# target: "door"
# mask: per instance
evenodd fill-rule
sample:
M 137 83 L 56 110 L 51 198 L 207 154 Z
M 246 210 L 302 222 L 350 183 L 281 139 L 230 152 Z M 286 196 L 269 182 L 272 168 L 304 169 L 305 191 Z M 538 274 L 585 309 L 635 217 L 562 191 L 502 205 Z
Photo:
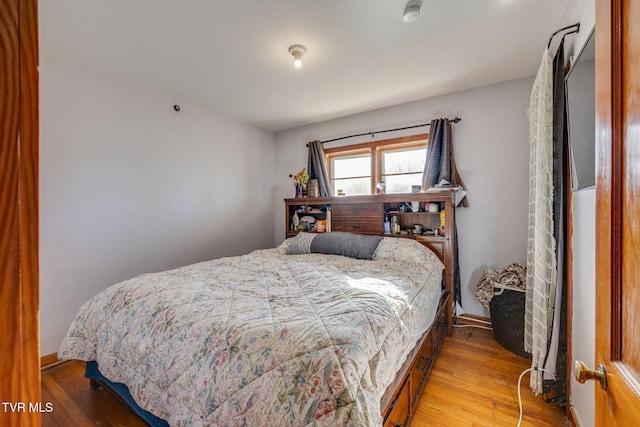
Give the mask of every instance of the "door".
M 640 426 L 640 300 L 640 0 L 596 0 L 596 148 L 597 152 L 596 185 L 596 363 L 604 367 L 607 382 L 606 389 L 596 386 L 596 425 L 601 426 Z
M 0 425 L 10 427 L 40 425 L 40 415 L 36 409 L 40 402 L 40 389 L 38 311 L 38 116 L 37 33 L 37 0 L 0 0 L 0 105 L 0 347 Z

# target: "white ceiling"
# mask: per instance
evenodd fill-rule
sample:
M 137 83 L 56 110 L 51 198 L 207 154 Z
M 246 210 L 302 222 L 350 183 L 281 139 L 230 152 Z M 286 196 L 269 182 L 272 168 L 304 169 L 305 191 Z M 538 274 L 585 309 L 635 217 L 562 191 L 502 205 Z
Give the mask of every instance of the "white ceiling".
M 404 23 L 401 16 L 407 0 L 49 0 L 40 2 L 40 54 L 202 105 L 265 129 L 276 131 L 460 90 L 535 74 L 548 38 L 560 25 L 568 0 L 424 0 L 420 18 L 412 23 Z M 304 44 L 308 50 L 301 69 L 295 69 L 287 47 L 293 44 Z

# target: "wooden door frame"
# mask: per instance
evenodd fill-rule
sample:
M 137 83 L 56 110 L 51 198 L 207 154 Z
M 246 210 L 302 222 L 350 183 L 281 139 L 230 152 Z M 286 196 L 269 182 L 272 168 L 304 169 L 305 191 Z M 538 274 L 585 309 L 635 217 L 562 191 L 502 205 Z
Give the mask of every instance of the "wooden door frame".
M 573 299 L 574 295 L 573 288 L 573 229 L 574 225 L 573 218 L 573 197 L 571 177 L 571 162 L 569 160 L 565 191 L 568 191 L 567 200 L 567 211 L 566 244 L 565 264 L 566 284 L 566 301 L 567 305 L 566 320 L 567 347 L 566 354 L 566 402 L 565 413 L 571 426 L 575 426 L 576 422 L 574 416 L 571 396 L 572 390 L 573 354 L 572 335 L 573 329 Z
M 39 411 L 35 410 L 41 399 L 39 357 L 38 200 L 38 45 L 37 0 L 0 0 L 0 49 L 2 53 L 2 67 L 0 71 L 0 119 L 2 125 L 0 133 L 0 252 L 2 256 L 0 263 L 0 358 L 0 400 L 15 404 L 14 411 L 7 404 L 0 408 L 0 424 L 4 426 L 40 426 L 41 418 Z

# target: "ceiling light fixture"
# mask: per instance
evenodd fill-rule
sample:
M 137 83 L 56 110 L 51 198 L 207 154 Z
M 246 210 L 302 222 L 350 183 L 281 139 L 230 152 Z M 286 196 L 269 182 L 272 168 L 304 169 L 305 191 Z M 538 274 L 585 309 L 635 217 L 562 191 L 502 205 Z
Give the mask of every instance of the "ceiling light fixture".
M 289 47 L 288 51 L 294 58 L 294 64 L 296 68 L 300 68 L 302 64 L 302 57 L 306 52 L 307 51 L 305 47 L 301 45 L 297 44 Z
M 417 20 L 420 14 L 420 3 L 410 0 L 404 8 L 403 17 L 404 22 L 412 22 Z

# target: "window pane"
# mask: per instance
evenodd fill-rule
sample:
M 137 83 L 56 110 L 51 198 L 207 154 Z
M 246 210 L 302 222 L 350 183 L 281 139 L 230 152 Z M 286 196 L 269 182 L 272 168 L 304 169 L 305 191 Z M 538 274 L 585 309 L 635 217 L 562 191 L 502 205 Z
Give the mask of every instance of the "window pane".
M 426 148 L 421 149 L 414 149 L 401 151 L 383 152 L 383 175 L 387 174 L 417 172 L 422 172 L 424 168 L 426 157 Z
M 344 179 L 336 180 L 332 181 L 332 187 L 333 195 L 336 196 L 338 195 L 338 190 L 343 190 L 345 195 L 349 196 L 356 195 L 362 195 L 371 194 L 371 182 L 370 178 L 351 178 L 349 179 Z
M 410 193 L 412 189 L 412 185 L 421 185 L 422 176 L 422 172 L 419 173 L 402 175 L 394 175 L 385 177 L 386 187 L 386 193 Z
M 341 178 L 369 176 L 371 175 L 371 164 L 370 155 L 364 155 L 349 157 L 342 157 L 333 160 L 332 169 L 333 179 L 337 179 Z

